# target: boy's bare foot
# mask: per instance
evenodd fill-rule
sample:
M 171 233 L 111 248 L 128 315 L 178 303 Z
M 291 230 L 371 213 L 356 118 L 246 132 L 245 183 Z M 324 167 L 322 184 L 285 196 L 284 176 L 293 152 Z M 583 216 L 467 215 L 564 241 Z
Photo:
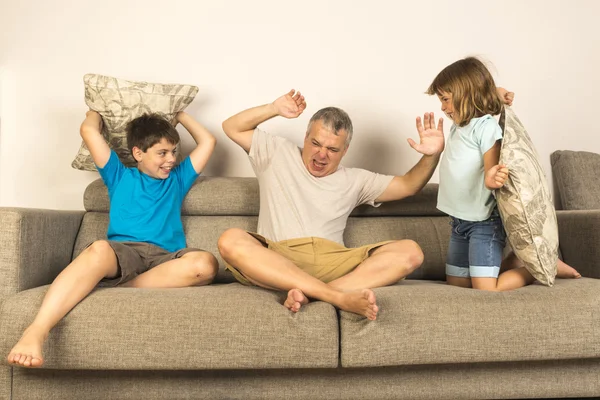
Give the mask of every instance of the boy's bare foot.
M 297 312 L 300 310 L 301 306 L 307 304 L 309 301 L 307 297 L 303 293 L 300 289 L 291 289 L 288 293 L 287 299 L 285 300 L 284 305 L 288 309 L 293 312 Z
M 558 278 L 565 279 L 574 279 L 581 278 L 581 274 L 576 270 L 572 267 L 565 263 L 561 260 L 559 258 L 557 266 L 557 273 L 556 277 Z
M 376 298 L 374 292 L 369 289 L 363 289 L 359 291 L 344 293 L 344 299 L 342 303 L 338 305 L 340 309 L 358 314 L 364 316 L 370 320 L 375 320 L 379 309 L 376 303 Z
M 8 355 L 7 360 L 10 364 L 31 368 L 41 367 L 44 362 L 42 354 L 42 348 L 43 344 L 48 334 L 31 326 L 26 329 L 21 338 Z

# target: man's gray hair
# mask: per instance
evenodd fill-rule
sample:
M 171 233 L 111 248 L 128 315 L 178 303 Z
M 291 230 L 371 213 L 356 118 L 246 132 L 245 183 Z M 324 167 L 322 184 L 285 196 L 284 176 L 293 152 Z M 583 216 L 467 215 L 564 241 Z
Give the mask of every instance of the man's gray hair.
M 333 131 L 334 134 L 339 136 L 339 131 L 344 130 L 347 135 L 345 145 L 347 148 L 352 140 L 353 130 L 352 121 L 347 113 L 341 109 L 336 107 L 326 107 L 316 112 L 311 118 L 308 125 L 306 136 L 308 136 L 314 122 L 321 121 L 325 127 Z

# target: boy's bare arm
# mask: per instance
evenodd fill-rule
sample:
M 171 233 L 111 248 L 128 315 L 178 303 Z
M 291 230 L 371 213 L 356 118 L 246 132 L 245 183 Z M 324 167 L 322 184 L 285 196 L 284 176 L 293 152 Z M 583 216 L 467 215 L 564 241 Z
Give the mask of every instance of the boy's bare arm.
M 109 160 L 111 152 L 110 148 L 101 133 L 102 125 L 102 117 L 96 112 L 91 110 L 86 113 L 86 117 L 80 128 L 80 134 L 89 150 L 95 163 L 99 168 L 103 168 Z
M 196 148 L 190 153 L 190 159 L 195 171 L 199 173 L 203 170 L 211 156 L 216 145 L 216 138 L 203 126 L 187 113 L 183 112 L 178 112 L 175 119 L 186 128 L 197 144 Z

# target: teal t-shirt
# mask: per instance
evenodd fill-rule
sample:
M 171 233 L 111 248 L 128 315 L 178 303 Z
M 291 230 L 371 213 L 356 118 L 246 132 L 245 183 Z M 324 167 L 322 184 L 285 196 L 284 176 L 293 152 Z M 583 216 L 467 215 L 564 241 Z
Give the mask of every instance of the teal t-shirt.
M 438 199 L 437 208 L 442 211 L 454 217 L 469 221 L 482 221 L 488 219 L 497 203 L 491 191 L 486 188 L 484 182 L 484 153 L 491 149 L 497 140 L 502 139 L 502 131 L 495 118 L 490 115 L 471 119 L 468 125 L 461 127 L 453 125 L 450 131 L 440 165 Z
M 107 235 L 109 240 L 151 243 L 170 252 L 174 252 L 186 247 L 186 241 L 181 220 L 181 206 L 184 198 L 199 174 L 195 171 L 189 157 L 174 168 L 166 179 L 157 179 L 144 174 L 136 168 L 128 168 L 123 165 L 115 152 L 111 151 L 110 159 L 103 168 L 97 168 L 108 190 L 110 201 L 109 223 Z

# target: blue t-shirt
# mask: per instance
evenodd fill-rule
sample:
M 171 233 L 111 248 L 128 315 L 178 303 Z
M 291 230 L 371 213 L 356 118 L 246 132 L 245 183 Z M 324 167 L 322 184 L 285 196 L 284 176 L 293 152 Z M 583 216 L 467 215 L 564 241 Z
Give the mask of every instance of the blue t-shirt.
M 148 176 L 136 168 L 128 168 L 123 165 L 115 152 L 111 150 L 110 158 L 104 168 L 97 168 L 108 190 L 110 201 L 109 223 L 107 235 L 109 240 L 151 243 L 170 252 L 174 252 L 186 247 L 186 241 L 181 220 L 181 206 L 184 198 L 199 174 L 195 171 L 189 157 L 174 168 L 166 179 L 159 179 Z
M 496 203 L 491 191 L 485 187 L 484 178 L 484 154 L 491 149 L 497 140 L 502 139 L 502 131 L 495 118 L 490 115 L 471 119 L 468 125 L 461 127 L 453 125 L 446 143 L 445 150 L 440 164 L 439 177 L 439 187 L 437 208 L 453 217 L 469 221 L 482 221 L 489 218 Z

